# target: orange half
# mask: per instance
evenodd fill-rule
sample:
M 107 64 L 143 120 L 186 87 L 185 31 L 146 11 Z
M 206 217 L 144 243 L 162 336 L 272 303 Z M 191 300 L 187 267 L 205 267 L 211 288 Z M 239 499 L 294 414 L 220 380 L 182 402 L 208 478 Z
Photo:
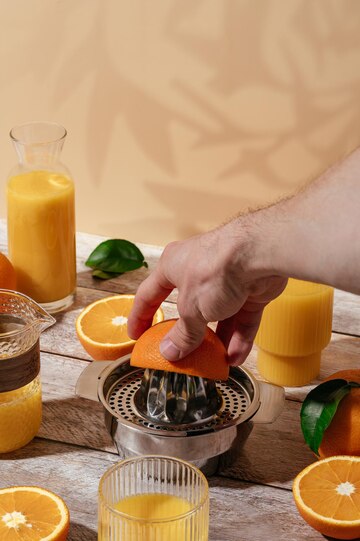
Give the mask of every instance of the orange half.
M 63 500 L 55 494 L 49 491 L 39 487 L 18 486 L 0 489 L 0 539 L 8 541 L 66 541 L 68 533 L 70 521 L 68 508 Z
M 175 318 L 158 323 L 143 333 L 137 341 L 132 352 L 131 357 L 130 364 L 137 367 L 154 369 L 179 373 L 216 380 L 224 380 L 228 379 L 229 373 L 229 365 L 227 361 L 227 353 L 224 345 L 215 333 L 208 326 L 207 328 L 204 340 L 198 348 L 182 359 L 176 362 L 170 362 L 161 355 L 160 350 L 160 343 L 162 339 L 174 325 L 176 321 Z
M 122 294 L 103 298 L 88 305 L 79 315 L 76 321 L 76 331 L 79 339 L 82 345 L 89 355 L 95 360 L 114 360 L 131 352 L 135 344 L 135 340 L 130 339 L 127 333 L 127 320 L 133 305 L 135 295 L 124 295 Z M 155 314 L 153 321 L 156 323 L 164 319 L 163 311 L 160 307 Z
M 306 468 L 295 478 L 293 485 L 293 493 L 296 505 L 301 515 L 308 524 L 324 535 L 344 540 L 360 538 L 360 457 L 346 456 L 334 456 L 317 461 Z

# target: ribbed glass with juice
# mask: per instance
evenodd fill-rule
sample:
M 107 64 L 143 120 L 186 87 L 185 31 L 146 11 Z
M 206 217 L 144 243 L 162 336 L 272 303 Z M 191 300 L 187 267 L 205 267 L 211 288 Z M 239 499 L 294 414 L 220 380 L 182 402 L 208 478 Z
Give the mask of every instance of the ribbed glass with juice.
M 99 484 L 99 516 L 98 537 L 99 541 L 208 541 L 209 505 L 208 486 L 205 476 L 194 466 L 179 459 L 156 455 L 151 456 L 141 456 L 119 462 L 104 474 Z
M 289 279 L 287 286 L 281 295 L 267 305 L 264 310 L 261 322 L 255 341 L 258 348 L 257 366 L 259 371 L 264 378 L 279 385 L 290 386 L 302 386 L 317 377 L 320 371 L 321 352 L 328 344 L 331 338 L 333 302 L 333 288 L 326 285 L 299 280 Z
M 75 206 L 74 183 L 68 170 L 59 160 L 66 134 L 65 128 L 53 122 L 33 122 L 13 128 L 10 133 L 20 162 L 11 172 L 7 184 L 8 242 L 9 255 L 17 274 L 18 290 L 29 296 L 39 303 L 49 312 L 56 312 L 67 307 L 73 302 L 76 285 L 75 228 Z

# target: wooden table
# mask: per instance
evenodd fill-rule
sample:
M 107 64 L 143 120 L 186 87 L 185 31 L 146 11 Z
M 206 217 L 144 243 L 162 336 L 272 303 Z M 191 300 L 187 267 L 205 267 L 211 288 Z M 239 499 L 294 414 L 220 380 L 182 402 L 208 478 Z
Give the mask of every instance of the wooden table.
M 43 422 L 38 436 L 25 448 L 0 457 L 0 486 L 21 485 L 40 485 L 56 492 L 67 502 L 71 515 L 71 527 L 69 541 L 95 541 L 97 537 L 97 490 L 100 477 L 119 458 L 104 425 L 102 405 L 75 396 L 75 386 L 78 376 L 91 360 L 78 341 L 75 332 L 75 318 L 85 306 L 96 299 L 116 293 L 134 293 L 140 283 L 154 267 L 161 253 L 160 247 L 138 244 L 149 264 L 149 270 L 141 269 L 108 281 L 99 281 L 92 278 L 90 270 L 83 264 L 86 258 L 103 237 L 78 233 L 77 239 L 78 290 L 75 303 L 70 309 L 56 316 L 57 322 L 53 327 L 44 332 L 41 338 L 41 371 L 43 387 Z M 305 444 L 300 430 L 299 417 L 301 402 L 312 386 L 297 388 L 287 388 L 285 408 L 276 422 L 270 425 L 256 425 L 245 445 L 234 466 L 209 479 L 210 489 L 210 541 L 279 541 L 324 540 L 323 536 L 312 530 L 298 515 L 292 496 L 291 487 L 294 476 L 313 461 L 314 457 Z M 332 341 L 323 354 L 321 374 L 318 382 L 337 370 L 360 366 L 360 299 L 356 296 L 336 290 Z M 167 318 L 176 315 L 176 291 L 162 304 Z M 246 366 L 259 378 L 256 368 L 256 352 L 254 348 L 246 362 Z M 0 250 L 6 252 L 6 233 L 4 221 L 0 221 Z

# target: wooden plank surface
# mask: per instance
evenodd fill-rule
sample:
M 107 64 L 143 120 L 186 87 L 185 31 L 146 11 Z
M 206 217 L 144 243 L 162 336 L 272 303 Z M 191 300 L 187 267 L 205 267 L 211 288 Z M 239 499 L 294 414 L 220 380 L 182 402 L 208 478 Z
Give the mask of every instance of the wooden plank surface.
M 8 455 L 0 461 L 1 477 L 1 486 L 9 486 L 19 484 L 38 485 L 58 493 L 66 502 L 70 510 L 71 520 L 71 528 L 68 541 L 95 541 L 97 537 L 97 492 L 99 481 L 104 472 L 118 460 L 113 454 L 81 448 L 40 439 L 36 439 L 26 447 Z M 320 541 L 323 537 L 309 528 L 297 513 L 290 491 L 213 476 L 210 481 L 210 530 L 209 541 L 265 541 L 272 540 L 301 541 L 305 540 Z
M 44 332 L 41 338 L 41 372 L 43 387 L 43 422 L 37 439 L 23 449 L 0 457 L 0 486 L 19 484 L 39 484 L 57 492 L 67 501 L 72 515 L 70 541 L 93 541 L 97 538 L 96 527 L 97 487 L 102 473 L 119 458 L 105 426 L 103 408 L 101 404 L 74 396 L 77 378 L 91 360 L 77 339 L 74 321 L 84 306 L 97 299 L 113 293 L 134 293 L 141 282 L 155 266 L 163 249 L 155 246 L 139 245 L 149 264 L 149 270 L 141 269 L 109 281 L 94 280 L 84 263 L 89 254 L 104 237 L 78 233 L 77 240 L 78 289 L 74 305 L 56 316 L 57 324 Z M 299 516 L 292 501 L 291 486 L 294 476 L 315 458 L 304 443 L 300 428 L 299 415 L 301 402 L 312 387 L 339 369 L 360 368 L 360 297 L 336 290 L 335 294 L 333 334 L 331 342 L 323 353 L 320 376 L 310 384 L 297 388 L 286 388 L 286 402 L 283 412 L 273 424 L 256 425 L 231 466 L 222 464 L 219 476 L 210 479 L 211 493 L 211 518 L 210 541 L 236 541 L 240 539 L 255 541 L 282 540 L 286 541 L 319 540 L 324 538 L 309 528 Z M 176 316 L 176 290 L 162 306 L 167 318 Z M 255 346 L 245 365 L 258 377 Z M 0 250 L 6 251 L 6 234 L 3 221 L 0 221 Z

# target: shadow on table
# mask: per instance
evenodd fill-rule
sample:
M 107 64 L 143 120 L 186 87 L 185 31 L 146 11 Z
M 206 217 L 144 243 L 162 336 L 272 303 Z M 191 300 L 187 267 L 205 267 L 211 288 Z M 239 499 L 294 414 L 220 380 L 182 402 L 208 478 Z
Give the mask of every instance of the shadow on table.
M 21 449 L 0 455 L 0 463 L 8 460 L 11 461 L 22 460 L 30 458 L 44 457 L 58 455 L 71 452 L 79 452 L 79 447 L 73 445 L 50 440 L 47 440 L 39 438 L 35 438 L 34 440 Z M 86 452 L 87 448 L 82 451 Z
M 67 541 L 97 541 L 97 532 L 94 530 L 82 524 L 71 523 L 70 529 L 70 533 Z
M 9 453 L 0 453 L 0 465 L 2 461 L 23 460 L 30 458 L 34 458 L 59 455 L 73 453 L 79 453 L 80 450 L 83 453 L 95 451 L 91 448 L 71 443 L 64 443 L 60 441 L 56 441 L 47 439 L 42 439 L 41 437 L 37 437 L 25 446 Z M 116 451 L 108 451 L 116 456 L 117 456 Z
M 59 440 L 70 444 L 83 446 L 98 450 L 103 450 L 111 452 L 117 452 L 112 439 L 106 427 L 104 419 L 104 408 L 100 403 L 84 399 L 74 395 L 73 397 L 54 399 L 49 399 L 45 395 L 43 405 L 43 420 L 39 436 L 52 440 Z

